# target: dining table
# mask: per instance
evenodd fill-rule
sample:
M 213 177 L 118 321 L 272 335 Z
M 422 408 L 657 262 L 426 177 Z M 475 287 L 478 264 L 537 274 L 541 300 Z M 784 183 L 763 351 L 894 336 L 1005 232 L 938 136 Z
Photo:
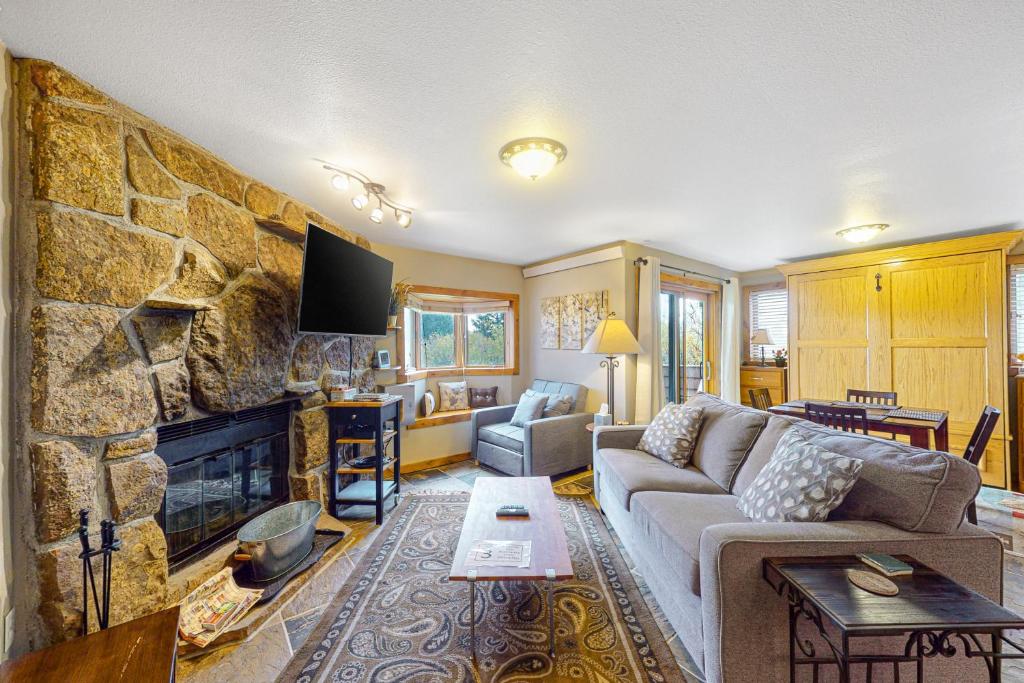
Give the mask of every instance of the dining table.
M 929 408 L 917 408 L 905 406 L 890 406 L 868 403 L 859 403 L 855 406 L 865 408 L 869 431 L 898 435 L 904 435 L 909 437 L 911 445 L 927 449 L 933 448 L 931 438 L 934 434 L 934 450 L 948 452 L 949 447 L 948 418 L 948 411 Z M 805 403 L 814 403 L 848 407 L 855 404 L 845 401 L 807 398 L 791 400 L 768 408 L 771 413 L 789 417 L 806 418 Z M 916 411 L 934 414 L 935 419 L 917 419 L 893 416 L 894 411 L 900 408 L 906 411 Z

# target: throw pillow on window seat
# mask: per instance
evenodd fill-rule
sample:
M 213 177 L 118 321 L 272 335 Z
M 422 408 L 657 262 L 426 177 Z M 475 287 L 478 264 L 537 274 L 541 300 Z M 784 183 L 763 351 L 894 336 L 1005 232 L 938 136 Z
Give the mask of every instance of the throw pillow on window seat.
M 466 381 L 459 382 L 438 382 L 440 398 L 438 411 L 442 411 L 464 410 L 469 408 L 469 395 Z
M 520 397 L 519 402 L 510 422 L 511 425 L 519 427 L 525 427 L 526 423 L 541 418 L 547 401 L 547 395 L 540 395 L 530 396 L 525 393 Z
M 475 409 L 480 408 L 495 407 L 498 405 L 497 398 L 498 387 L 495 386 L 487 388 L 469 388 L 469 407 Z
M 546 404 L 542 416 L 546 418 L 569 414 L 573 410 L 575 401 L 572 396 L 549 394 L 535 391 L 531 389 L 526 389 L 525 394 L 531 396 L 542 396 L 546 398 Z
M 644 431 L 637 448 L 680 468 L 684 468 L 690 462 L 697 440 L 704 414 L 703 408 L 672 403 L 668 403 L 657 415 Z
M 423 396 L 423 406 L 424 416 L 427 417 L 434 413 L 436 405 L 435 397 L 431 391 L 427 390 Z
M 738 509 L 753 521 L 764 522 L 808 522 L 825 521 L 832 510 L 839 506 L 857 481 L 863 464 L 861 460 L 844 456 L 825 449 L 807 440 L 793 428 L 782 436 L 769 461 L 742 495 L 737 504 Z

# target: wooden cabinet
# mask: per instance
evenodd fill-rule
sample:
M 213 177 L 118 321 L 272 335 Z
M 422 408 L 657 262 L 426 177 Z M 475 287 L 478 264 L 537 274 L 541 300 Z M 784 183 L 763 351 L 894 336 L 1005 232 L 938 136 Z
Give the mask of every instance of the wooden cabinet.
M 790 397 L 799 398 L 844 399 L 847 387 L 896 391 L 901 405 L 950 411 L 950 451 L 961 454 L 986 403 L 1006 412 L 1007 400 L 1006 299 L 1005 254 L 1022 237 L 1020 232 L 1007 232 L 783 265 L 789 291 Z M 1009 481 L 1007 419 L 1001 419 L 980 466 L 985 484 L 1005 487 Z
M 785 402 L 787 394 L 786 369 L 773 366 L 759 366 L 745 365 L 740 367 L 740 388 L 741 400 L 744 405 L 751 405 L 748 389 L 767 388 L 771 395 L 773 405 L 777 405 Z

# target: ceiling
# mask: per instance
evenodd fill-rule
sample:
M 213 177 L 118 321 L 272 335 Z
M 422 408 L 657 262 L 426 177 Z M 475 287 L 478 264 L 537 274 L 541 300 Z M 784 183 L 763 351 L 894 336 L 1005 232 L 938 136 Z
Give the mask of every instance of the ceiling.
M 625 238 L 743 272 L 850 246 L 833 236 L 838 228 L 875 221 L 893 224 L 873 245 L 1022 223 L 1024 211 L 1024 1 L 1008 0 L 925 2 L 605 2 L 430 3 L 309 0 L 302 2 L 90 2 L 6 0 L 0 11 L 0 37 L 15 55 L 53 60 L 135 109 L 197 141 L 242 170 L 296 196 L 374 241 L 522 264 Z M 375 226 L 331 188 L 315 157 L 352 167 L 387 185 L 394 199 L 418 209 L 408 232 L 388 221 Z M 568 145 L 568 158 L 550 176 L 534 183 L 519 177 L 496 159 L 503 142 L 526 135 L 552 136 Z

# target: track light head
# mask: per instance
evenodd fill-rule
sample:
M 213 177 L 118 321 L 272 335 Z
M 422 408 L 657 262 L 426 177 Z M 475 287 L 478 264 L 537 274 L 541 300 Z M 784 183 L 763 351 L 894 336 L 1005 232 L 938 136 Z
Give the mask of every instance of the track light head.
M 349 187 L 349 176 L 342 174 L 335 174 L 331 179 L 331 184 L 333 188 L 339 191 L 346 191 Z
M 363 193 L 353 197 L 351 201 L 354 208 L 358 210 L 362 210 L 369 203 L 369 198 L 365 191 Z
M 400 227 L 405 228 L 409 228 L 411 224 L 411 215 L 409 212 L 401 211 L 396 210 L 396 220 Z

